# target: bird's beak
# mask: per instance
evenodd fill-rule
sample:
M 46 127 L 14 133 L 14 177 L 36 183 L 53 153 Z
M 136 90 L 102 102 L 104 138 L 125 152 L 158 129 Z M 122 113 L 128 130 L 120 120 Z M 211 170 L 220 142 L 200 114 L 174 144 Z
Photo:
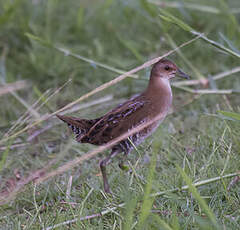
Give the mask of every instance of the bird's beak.
M 176 73 L 177 75 L 178 76 L 185 79 L 190 79 L 190 76 L 185 73 L 179 69 L 178 69 Z

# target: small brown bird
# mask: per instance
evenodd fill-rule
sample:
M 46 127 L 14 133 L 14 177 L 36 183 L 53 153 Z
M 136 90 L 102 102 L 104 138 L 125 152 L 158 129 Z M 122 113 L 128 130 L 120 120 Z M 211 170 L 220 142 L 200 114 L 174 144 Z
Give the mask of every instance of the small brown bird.
M 136 127 L 147 122 L 157 117 L 161 117 L 157 121 L 153 123 L 136 133 L 121 141 L 112 147 L 112 150 L 109 156 L 104 159 L 100 162 L 100 168 L 102 173 L 105 192 L 110 193 L 110 189 L 107 178 L 106 169 L 106 165 L 108 165 L 113 157 L 122 152 L 123 152 L 126 157 L 133 149 L 132 143 L 136 146 L 140 144 L 144 139 L 153 133 L 167 114 L 172 103 L 172 93 L 169 80 L 177 75 L 187 79 L 190 77 L 183 72 L 172 62 L 166 59 L 162 59 L 154 65 L 152 69 L 148 86 L 143 93 L 128 100 L 124 103 L 119 105 L 115 108 L 103 116 L 92 120 L 57 115 L 57 117 L 68 124 L 68 125 L 76 135 L 76 140 L 81 143 L 89 143 L 95 145 L 103 145 Z M 124 167 L 121 161 L 119 165 L 120 169 Z

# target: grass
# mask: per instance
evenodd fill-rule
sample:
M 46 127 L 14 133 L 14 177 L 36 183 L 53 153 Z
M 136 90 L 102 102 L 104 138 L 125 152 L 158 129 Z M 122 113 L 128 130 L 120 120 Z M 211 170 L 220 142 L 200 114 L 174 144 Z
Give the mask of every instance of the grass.
M 239 0 L 214 0 L 210 2 L 204 0 L 197 4 L 193 1 L 163 1 L 148 1 L 88 1 L 6 0 L 0 2 L 0 106 L 0 224 L 3 229 L 182 229 L 240 229 L 239 167 L 240 163 L 239 114 L 239 92 L 240 88 L 239 69 Z M 121 171 L 118 167 L 118 158 L 108 167 L 109 181 L 114 195 L 106 195 L 102 190 L 102 180 L 99 169 L 99 161 L 108 150 L 101 151 L 90 145 L 76 143 L 67 128 L 53 116 L 60 111 L 71 111 L 77 116 L 94 118 L 103 114 L 133 94 L 141 92 L 146 86 L 151 63 L 170 51 L 169 58 L 173 60 L 186 72 L 192 76 L 191 81 L 173 83 L 174 104 L 172 112 L 161 125 L 159 129 L 130 155 L 127 162 L 132 173 Z M 197 34 L 202 36 L 176 52 L 172 50 L 193 38 Z

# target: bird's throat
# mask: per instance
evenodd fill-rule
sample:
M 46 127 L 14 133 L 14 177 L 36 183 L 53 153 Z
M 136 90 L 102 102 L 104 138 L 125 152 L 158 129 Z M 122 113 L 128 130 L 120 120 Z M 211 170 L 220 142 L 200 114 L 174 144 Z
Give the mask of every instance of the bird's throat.
M 160 112 L 165 112 L 167 113 L 172 103 L 172 92 L 169 80 L 164 78 L 158 77 L 152 77 L 154 78 L 150 79 L 149 84 L 145 92 L 146 97 L 148 98 L 152 101 L 155 108 L 157 110 Z

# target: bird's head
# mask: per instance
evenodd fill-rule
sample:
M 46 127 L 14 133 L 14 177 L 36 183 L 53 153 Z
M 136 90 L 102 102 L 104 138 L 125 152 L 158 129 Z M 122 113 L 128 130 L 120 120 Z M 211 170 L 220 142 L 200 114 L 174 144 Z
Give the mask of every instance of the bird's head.
M 171 61 L 164 58 L 165 59 L 162 59 L 155 64 L 154 65 L 152 68 L 151 73 L 151 77 L 158 77 L 170 80 L 172 78 L 176 76 L 176 75 L 183 78 L 188 79 L 190 77 L 181 70 L 172 62 Z

